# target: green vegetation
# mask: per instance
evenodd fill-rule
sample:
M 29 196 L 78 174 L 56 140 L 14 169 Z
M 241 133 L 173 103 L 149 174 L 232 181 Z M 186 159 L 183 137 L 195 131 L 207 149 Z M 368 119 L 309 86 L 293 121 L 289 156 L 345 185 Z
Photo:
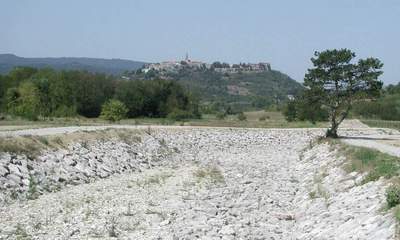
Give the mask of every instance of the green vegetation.
M 386 87 L 382 92 L 381 90 L 381 97 L 367 101 L 361 101 L 355 103 L 352 111 L 353 116 L 365 119 L 385 120 L 390 121 L 400 120 L 400 82 L 396 85 L 390 85 Z
M 100 117 L 106 120 L 113 122 L 119 121 L 126 117 L 128 110 L 125 105 L 125 104 L 119 101 L 119 100 L 118 100 L 113 99 L 109 100 L 103 104 L 101 113 Z
M 37 69 L 26 67 L 19 67 L 11 71 L 8 75 L 0 76 L 0 112 L 5 112 L 10 115 L 32 120 L 57 117 L 74 117 L 78 115 L 89 118 L 100 117 L 102 105 L 111 99 L 116 99 L 122 102 L 128 108 L 127 117 L 131 118 L 140 116 L 153 117 L 166 117 L 171 114 L 180 118 L 200 118 L 198 100 L 176 82 L 167 80 L 126 81 L 102 74 L 97 74 L 81 71 L 57 71 L 50 69 Z M 111 105 L 104 106 L 117 107 L 114 100 Z
M 194 175 L 198 180 L 199 181 L 204 180 L 208 180 L 213 183 L 225 183 L 225 180 L 223 175 L 220 169 L 219 169 L 215 166 L 207 166 L 209 167 L 205 167 L 197 169 L 194 173 Z
M 340 153 L 347 157 L 350 161 L 345 165 L 345 169 L 349 172 L 367 172 L 367 174 L 364 178 L 362 183 L 366 183 L 370 181 L 374 181 L 382 177 L 389 179 L 396 176 L 399 176 L 400 164 L 400 158 L 373 149 L 361 147 L 357 147 L 343 144 L 340 144 L 336 142 L 332 142 L 338 147 Z
M 326 137 L 338 138 L 337 130 L 342 121 L 349 115 L 351 108 L 355 102 L 365 99 L 370 99 L 379 95 L 383 83 L 377 80 L 382 73 L 381 69 L 383 65 L 378 59 L 374 58 L 361 59 L 356 63 L 354 63 L 355 53 L 347 49 L 337 49 L 320 52 L 315 52 L 315 58 L 311 58 L 314 68 L 308 70 L 308 72 L 305 76 L 304 82 L 305 92 L 297 99 L 297 103 L 290 103 L 287 107 L 285 114 L 288 120 L 301 119 L 301 113 L 305 113 L 303 117 L 314 122 L 320 118 L 320 116 L 325 116 L 322 111 L 327 111 L 331 125 L 327 132 Z
M 39 196 L 39 194 L 37 190 L 37 184 L 33 176 L 30 176 L 29 183 L 29 187 L 27 195 L 27 198 L 31 200 L 37 199 Z
M 326 122 L 318 122 L 314 124 L 307 121 L 300 121 L 288 122 L 280 111 L 252 111 L 250 112 L 243 112 L 247 119 L 246 121 L 239 121 L 236 114 L 224 114 L 223 119 L 219 118 L 218 114 L 203 114 L 201 118 L 197 119 L 185 119 L 184 121 L 167 118 L 143 117 L 139 117 L 131 119 L 123 119 L 117 124 L 126 125 L 174 125 L 218 127 L 234 127 L 257 128 L 309 128 L 322 127 L 324 128 L 328 126 Z M 100 126 L 109 124 L 109 122 L 100 118 L 86 118 L 78 116 L 71 118 L 58 118 L 40 119 L 37 121 L 30 121 L 25 119 L 13 118 L 7 118 L 4 120 L 0 121 L 0 130 L 14 130 L 49 127 L 72 126 Z
M 298 96 L 295 100 L 288 101 L 286 105 L 283 110 L 283 114 L 285 115 L 286 120 L 290 122 L 297 121 L 309 121 L 315 124 L 316 122 L 327 121 L 329 116 L 327 109 L 323 107 L 321 103 L 317 101 L 313 101 L 313 98 L 310 96 L 309 98 L 310 92 L 306 90 L 302 95 Z
M 188 66 L 176 72 L 159 72 L 152 70 L 146 73 L 139 71 L 135 71 L 130 74 L 131 79 L 147 80 L 145 79 L 172 79 L 185 86 L 198 96 L 203 104 L 204 113 L 215 113 L 226 110 L 229 106 L 237 112 L 252 109 L 259 109 L 276 104 L 280 104 L 287 100 L 287 95 L 294 95 L 298 93 L 302 90 L 302 85 L 281 72 L 273 70 L 257 72 L 221 73 L 211 68 L 192 68 Z
M 152 175 L 147 176 L 146 178 L 135 181 L 136 185 L 137 185 L 140 187 L 144 187 L 154 185 L 161 185 L 165 183 L 168 178 L 172 177 L 172 174 L 168 172 L 159 172 L 161 173 L 156 173 Z
M 31 58 L 19 57 L 12 54 L 0 54 L 0 74 L 6 74 L 10 71 L 16 67 L 22 66 L 26 66 L 34 68 L 41 68 L 44 66 L 48 66 L 54 69 L 61 70 L 83 70 L 107 74 L 119 75 L 127 70 L 131 70 L 141 68 L 144 64 L 144 62 L 133 61 L 129 60 L 117 59 L 88 58 L 87 57 L 81 58 L 68 57 L 56 58 Z
M 386 198 L 389 209 L 390 208 L 394 207 L 400 204 L 400 186 L 398 185 L 392 185 L 388 187 L 386 191 Z
M 237 117 L 239 121 L 243 121 L 247 120 L 247 119 L 246 115 L 242 112 L 241 112 L 239 113 L 238 113 Z

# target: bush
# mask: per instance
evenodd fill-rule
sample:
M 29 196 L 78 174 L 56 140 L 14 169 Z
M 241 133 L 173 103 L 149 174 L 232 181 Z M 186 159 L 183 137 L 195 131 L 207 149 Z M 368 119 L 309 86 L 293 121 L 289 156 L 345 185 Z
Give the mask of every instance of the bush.
M 6 97 L 8 103 L 7 107 L 9 112 L 13 115 L 18 116 L 25 118 L 29 120 L 37 120 L 40 114 L 40 107 L 41 103 L 40 100 L 39 91 L 37 87 L 33 83 L 29 82 L 24 82 L 17 88 L 12 88 L 8 89 Z
M 106 120 L 113 122 L 119 121 L 124 118 L 125 118 L 128 111 L 127 107 L 121 102 L 117 100 L 111 99 L 103 104 L 102 107 L 101 115 L 100 117 Z
M 386 200 L 389 208 L 395 207 L 396 205 L 400 204 L 400 186 L 398 185 L 393 185 L 389 187 L 388 188 L 386 191 Z
M 375 101 L 369 101 L 357 102 L 353 107 L 352 111 L 354 115 L 359 116 L 365 118 L 372 118 L 386 120 L 400 120 L 400 110 L 399 106 L 400 102 L 400 94 L 396 94 L 392 95 L 387 95 L 380 98 Z
M 237 116 L 237 117 L 239 121 L 243 121 L 247 120 L 247 119 L 246 115 L 242 112 L 240 112 Z
M 283 113 L 285 117 L 285 118 L 288 122 L 292 122 L 292 121 L 296 120 L 297 111 L 296 106 L 296 105 L 295 101 L 289 101 L 284 108 Z
M 266 119 L 270 119 L 270 116 L 266 115 L 264 115 L 260 117 L 259 120 L 260 121 L 265 121 Z
M 188 111 L 183 110 L 179 109 L 174 109 L 172 112 L 167 115 L 167 118 L 177 121 L 180 121 L 186 119 L 193 118 L 193 114 Z
M 226 119 L 225 118 L 227 114 L 224 112 L 219 112 L 216 114 L 216 118 L 220 120 Z
M 57 117 L 73 117 L 77 115 L 77 113 L 76 106 L 70 106 L 60 105 L 52 114 L 52 116 Z

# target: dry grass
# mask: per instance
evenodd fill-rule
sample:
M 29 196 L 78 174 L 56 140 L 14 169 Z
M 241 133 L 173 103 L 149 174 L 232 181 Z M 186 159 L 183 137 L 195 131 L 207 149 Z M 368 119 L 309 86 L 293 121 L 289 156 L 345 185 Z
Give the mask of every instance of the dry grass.
M 162 118 L 144 118 L 126 119 L 122 120 L 117 124 L 130 125 L 173 125 L 177 126 L 181 125 L 190 126 L 228 127 L 269 128 L 299 128 L 326 127 L 328 123 L 321 123 L 313 124 L 309 122 L 287 122 L 281 112 L 275 111 L 250 111 L 244 113 L 247 119 L 246 121 L 240 121 L 237 119 L 237 115 L 229 115 L 223 119 L 218 119 L 216 115 L 212 114 L 203 114 L 202 119 L 190 119 L 182 121 L 174 121 L 170 119 Z M 20 119 L 0 120 L 0 130 L 12 130 L 50 127 L 71 126 L 100 126 L 108 125 L 111 123 L 98 118 L 91 118 L 91 119 L 80 117 L 75 118 L 57 118 L 38 121 L 29 121 Z
M 194 176 L 198 179 L 198 181 L 204 180 L 208 180 L 212 182 L 213 183 L 225 183 L 225 180 L 223 175 L 221 171 L 218 167 L 214 166 L 209 166 L 207 167 L 203 167 L 198 169 L 194 172 Z
M 367 173 L 366 177 L 364 178 L 362 183 L 366 183 L 370 181 L 374 181 L 380 178 L 380 177 L 384 177 L 388 179 L 399 176 L 400 172 L 400 158 L 381 152 L 377 150 L 363 147 L 358 147 L 345 144 L 337 140 L 328 140 L 332 147 L 337 149 L 339 155 L 345 156 L 348 161 L 344 165 L 344 169 L 348 172 L 356 172 Z
M 165 183 L 167 179 L 173 176 L 170 172 L 160 172 L 162 173 L 158 173 L 145 177 L 147 178 L 141 179 L 140 179 L 134 182 L 138 186 L 144 188 L 144 187 L 148 187 L 152 185 L 161 185 Z
M 140 133 L 138 130 L 126 129 L 105 129 L 107 130 L 91 131 L 83 131 L 66 134 L 43 136 L 33 136 L 29 135 L 25 136 L 8 137 L 0 138 L 0 152 L 5 152 L 25 155 L 31 158 L 36 158 L 44 150 L 66 148 L 69 144 L 78 142 L 86 146 L 89 142 L 101 140 L 106 141 L 113 139 L 121 140 L 127 144 L 133 144 L 141 141 Z

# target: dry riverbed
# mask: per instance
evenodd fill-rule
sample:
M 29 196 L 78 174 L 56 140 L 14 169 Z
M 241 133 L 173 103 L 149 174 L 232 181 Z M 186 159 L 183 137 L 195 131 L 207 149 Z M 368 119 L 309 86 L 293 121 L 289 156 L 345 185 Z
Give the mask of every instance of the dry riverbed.
M 34 139 L 48 144 L 36 157 L 26 157 L 21 154 L 0 154 L 0 167 L 1 199 L 0 214 L 0 239 L 198 239 L 394 239 L 396 224 L 391 212 L 384 210 L 386 181 L 382 180 L 361 185 L 362 174 L 346 173 L 341 167 L 346 160 L 339 156 L 326 143 L 314 145 L 313 140 L 323 134 L 323 130 L 313 129 L 283 130 L 211 128 L 159 128 L 154 129 L 120 130 L 103 130 L 100 138 L 90 138 L 91 133 L 74 133 L 70 130 L 67 135 L 77 134 L 71 142 L 59 142 L 55 136 L 46 140 Z

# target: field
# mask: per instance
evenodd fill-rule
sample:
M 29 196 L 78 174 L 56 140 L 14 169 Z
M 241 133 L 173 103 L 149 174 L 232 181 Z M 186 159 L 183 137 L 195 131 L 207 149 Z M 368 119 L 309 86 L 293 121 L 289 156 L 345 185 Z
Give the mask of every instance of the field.
M 170 125 L 199 126 L 222 127 L 234 127 L 257 128 L 306 128 L 325 127 L 329 124 L 321 122 L 314 124 L 307 122 L 287 122 L 284 117 L 280 112 L 253 111 L 249 112 L 245 112 L 246 120 L 241 121 L 237 119 L 237 115 L 229 115 L 222 119 L 218 119 L 214 114 L 204 114 L 201 119 L 192 119 L 181 121 L 176 121 L 165 118 L 145 118 L 125 119 L 116 124 L 127 125 Z M 19 119 L 8 119 L 0 121 L 0 130 L 12 130 L 30 128 L 52 127 L 69 126 L 107 125 L 111 123 L 98 118 L 88 118 L 79 117 L 75 118 L 58 118 L 36 121 L 30 121 Z
M 366 124 L 371 127 L 385 128 L 400 129 L 400 121 L 392 121 L 380 120 L 362 119 L 361 121 L 365 124 Z

